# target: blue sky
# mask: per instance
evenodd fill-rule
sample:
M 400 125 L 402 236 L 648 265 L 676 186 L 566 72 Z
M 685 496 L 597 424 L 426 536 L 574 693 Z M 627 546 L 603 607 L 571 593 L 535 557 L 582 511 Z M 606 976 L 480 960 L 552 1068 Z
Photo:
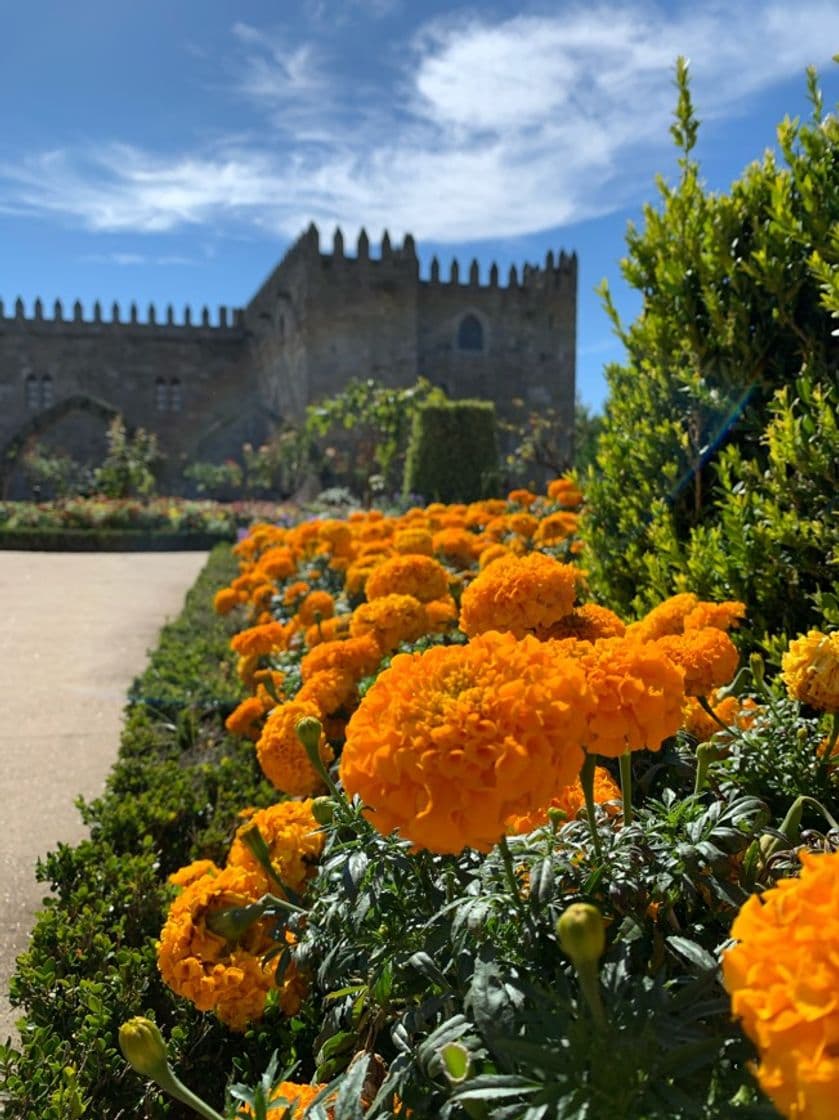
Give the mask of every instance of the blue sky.
M 784 114 L 808 116 L 804 68 L 818 66 L 828 109 L 839 101 L 839 68 L 829 60 L 839 48 L 839 5 L 832 0 L 670 3 L 443 3 L 432 0 L 241 0 L 142 0 L 41 0 L 5 6 L 0 51 L 0 98 L 6 110 L 0 140 L 0 296 L 6 303 L 81 299 L 88 314 L 93 301 L 165 305 L 243 305 L 295 237 L 314 219 L 328 244 L 336 222 L 343 227 L 349 252 L 362 225 L 376 248 L 385 227 L 396 241 L 409 231 L 417 237 L 423 276 L 435 252 L 444 268 L 457 256 L 463 277 L 474 255 L 485 279 L 490 266 L 542 262 L 548 249 L 576 250 L 579 256 L 578 390 L 582 400 L 599 409 L 605 394 L 602 366 L 622 355 L 593 289 L 605 275 L 626 318 L 639 306 L 619 277 L 626 224 L 655 196 L 655 173 L 673 179 L 677 168 L 668 130 L 675 101 L 672 66 L 678 53 L 689 57 L 694 101 L 702 123 L 698 153 L 708 187 L 722 190 L 775 140 L 775 126 Z

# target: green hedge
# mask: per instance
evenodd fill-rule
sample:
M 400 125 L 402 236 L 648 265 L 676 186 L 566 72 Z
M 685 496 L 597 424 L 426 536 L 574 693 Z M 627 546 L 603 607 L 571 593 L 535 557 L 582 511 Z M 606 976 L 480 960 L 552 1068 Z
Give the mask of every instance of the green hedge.
M 67 551 L 141 551 L 208 550 L 231 539 L 229 535 L 205 532 L 185 532 L 118 529 L 5 529 L 0 530 L 0 550 Z
M 127 1018 L 141 1013 L 155 1018 L 172 1040 L 173 1059 L 184 1079 L 221 1109 L 228 1072 L 256 1080 L 276 1048 L 294 1055 L 293 1032 L 301 1029 L 269 1014 L 259 1027 L 239 1036 L 170 993 L 158 976 L 154 949 L 172 892 L 165 879 L 171 871 L 198 857 L 223 861 L 242 806 L 272 804 L 277 794 L 262 778 L 252 748 L 226 735 L 222 721 L 241 695 L 227 643 L 234 623 L 212 613 L 212 593 L 235 573 L 229 545 L 216 549 L 187 599 L 183 614 L 165 628 L 146 671 L 133 685 L 118 759 L 101 798 L 79 806 L 91 836 L 76 847 L 62 845 L 38 865 L 38 877 L 54 892 L 36 921 L 29 950 L 20 957 L 11 988 L 12 1002 L 22 1010 L 20 1047 L 0 1046 L 0 1095 L 6 1120 L 65 1120 L 81 1116 L 104 1120 L 187 1116 L 181 1107 L 157 1093 L 127 1067 L 117 1048 L 117 1027 Z
M 421 494 L 425 499 L 449 502 L 478 500 L 495 492 L 498 484 L 498 448 L 495 412 L 493 402 L 476 400 L 458 400 L 423 405 L 415 412 L 405 466 L 404 487 L 405 494 Z

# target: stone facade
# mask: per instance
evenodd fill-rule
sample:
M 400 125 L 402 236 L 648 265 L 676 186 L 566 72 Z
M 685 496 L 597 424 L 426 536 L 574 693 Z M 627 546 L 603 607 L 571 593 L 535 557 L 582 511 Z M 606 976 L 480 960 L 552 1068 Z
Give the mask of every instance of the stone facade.
M 493 265 L 488 284 L 480 284 L 476 261 L 463 278 L 456 262 L 446 282 L 432 260 L 430 278 L 421 280 L 413 237 L 395 249 L 385 233 L 378 256 L 372 257 L 366 233 L 359 235 L 355 256 L 346 256 L 341 231 L 335 231 L 331 253 L 321 253 L 318 230 L 311 224 L 242 311 L 221 309 L 215 323 L 205 308 L 195 323 L 188 309 L 178 323 L 170 307 L 160 323 L 152 306 L 142 321 L 133 305 L 125 322 L 116 304 L 106 320 L 97 304 L 88 320 L 77 302 L 68 319 L 58 303 L 48 319 L 39 300 L 28 317 L 20 299 L 9 316 L 0 302 L 0 471 L 6 495 L 17 496 L 23 488 L 17 459 L 34 438 L 82 459 L 96 459 L 103 448 L 107 418 L 121 412 L 130 428 L 143 427 L 156 433 L 165 458 L 161 485 L 175 493 L 183 487 L 182 470 L 188 461 L 238 458 L 243 442 L 259 443 L 279 423 L 299 420 L 307 404 L 340 391 L 351 377 L 371 377 L 394 386 L 407 386 L 423 375 L 453 396 L 493 399 L 503 415 L 516 397 L 535 408 L 554 407 L 570 440 L 574 410 L 577 256 L 548 252 L 544 267 L 524 266 L 520 277 L 514 267 L 503 287 Z

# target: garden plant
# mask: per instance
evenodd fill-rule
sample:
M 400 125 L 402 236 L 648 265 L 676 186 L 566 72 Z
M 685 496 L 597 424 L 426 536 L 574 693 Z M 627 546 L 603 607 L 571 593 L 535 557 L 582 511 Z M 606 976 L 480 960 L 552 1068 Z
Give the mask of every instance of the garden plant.
M 788 646 L 780 673 L 736 646 L 746 605 L 679 593 L 631 621 L 592 601 L 576 558 L 579 493 L 571 479 L 557 479 L 543 496 L 519 489 L 505 499 L 415 508 L 396 518 L 369 511 L 287 527 L 260 524 L 236 547 L 241 573 L 215 596 L 216 609 L 242 626 L 230 641 L 247 694 L 225 723 L 249 742 L 277 800 L 264 808 L 245 807 L 226 856 L 192 860 L 169 876 L 174 894 L 157 945 L 157 968 L 175 993 L 241 1037 L 258 1028 L 277 1039 L 277 1057 L 260 1080 L 231 1085 L 226 1101 L 186 1089 L 142 1006 L 122 1030 L 123 1049 L 136 1068 L 205 1116 L 421 1117 L 826 1117 L 837 1081 L 834 942 L 824 935 L 839 886 L 839 833 L 836 818 L 839 636 L 814 629 Z

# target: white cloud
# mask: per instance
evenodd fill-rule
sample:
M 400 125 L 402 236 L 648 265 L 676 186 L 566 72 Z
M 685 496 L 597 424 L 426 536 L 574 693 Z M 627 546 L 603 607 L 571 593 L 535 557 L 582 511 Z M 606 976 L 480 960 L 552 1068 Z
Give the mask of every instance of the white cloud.
M 395 85 L 374 90 L 340 75 L 323 43 L 294 43 L 241 21 L 231 29 L 241 55 L 233 92 L 259 108 L 264 125 L 200 151 L 165 157 L 121 142 L 86 152 L 55 150 L 0 169 L 0 208 L 67 217 L 93 230 L 165 232 L 185 226 L 222 227 L 232 222 L 293 237 L 312 219 L 327 229 L 337 221 L 349 231 L 365 224 L 373 235 L 388 224 L 396 235 L 410 229 L 417 237 L 453 241 L 519 235 L 603 214 L 645 194 L 663 151 L 672 160 L 668 130 L 674 104 L 673 65 L 678 53 L 690 56 L 694 98 L 701 118 L 722 117 L 741 109 L 746 100 L 813 64 L 824 64 L 839 39 L 839 7 L 824 0 L 799 0 L 795 34 L 790 34 L 788 6 L 769 0 L 739 7 L 706 4 L 670 11 L 647 3 L 568 8 L 556 15 L 521 15 L 495 20 L 479 15 L 455 15 L 422 27 L 408 46 L 395 44 L 391 56 L 407 58 Z M 384 67 L 369 79 L 386 80 Z
M 162 266 L 194 266 L 200 263 L 197 259 L 183 255 L 175 254 L 149 255 L 142 253 L 123 251 L 115 251 L 107 253 L 92 253 L 84 254 L 81 258 L 84 262 L 103 264 L 114 264 L 121 266 L 157 265 Z

